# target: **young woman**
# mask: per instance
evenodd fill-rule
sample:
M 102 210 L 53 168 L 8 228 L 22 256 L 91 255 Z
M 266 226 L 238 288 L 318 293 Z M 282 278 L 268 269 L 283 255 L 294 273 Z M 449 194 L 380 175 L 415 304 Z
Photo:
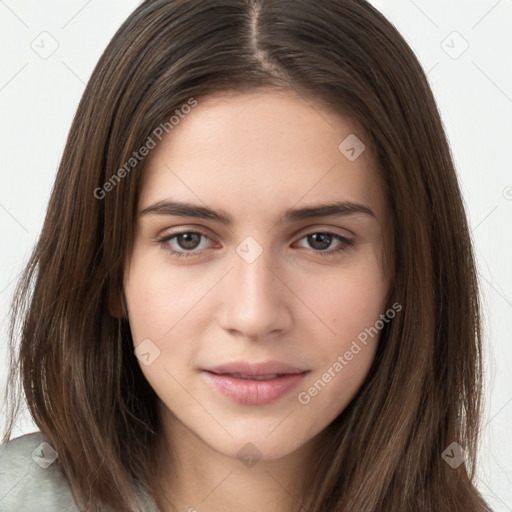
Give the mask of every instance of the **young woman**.
M 2 510 L 107 510 L 320 512 L 403 511 L 489 511 L 473 484 L 480 409 L 481 358 L 478 289 L 468 226 L 449 148 L 428 82 L 414 54 L 393 26 L 364 0 L 220 0 L 147 0 L 126 20 L 102 56 L 86 88 L 67 141 L 40 238 L 15 296 L 11 334 L 13 357 L 9 389 L 13 407 L 2 450 Z M 20 398 L 15 392 L 18 375 L 39 433 L 9 439 Z

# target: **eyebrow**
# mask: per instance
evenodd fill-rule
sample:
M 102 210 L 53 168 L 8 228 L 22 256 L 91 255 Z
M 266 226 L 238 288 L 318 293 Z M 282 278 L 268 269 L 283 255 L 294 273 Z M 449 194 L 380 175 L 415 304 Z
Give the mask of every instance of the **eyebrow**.
M 214 220 L 228 226 L 233 225 L 234 221 L 233 217 L 227 212 L 221 209 L 216 209 L 187 202 L 183 202 L 164 200 L 156 203 L 145 208 L 139 212 L 139 216 L 151 214 L 188 217 Z M 288 223 L 301 220 L 322 217 L 340 217 L 358 214 L 364 214 L 376 218 L 372 210 L 363 204 L 345 201 L 336 201 L 312 206 L 290 209 L 283 214 L 278 222 L 279 224 Z

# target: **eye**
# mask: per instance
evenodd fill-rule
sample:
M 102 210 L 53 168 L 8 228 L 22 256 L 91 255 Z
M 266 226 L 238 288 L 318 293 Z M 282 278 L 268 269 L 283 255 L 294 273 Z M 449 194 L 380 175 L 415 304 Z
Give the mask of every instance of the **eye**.
M 158 242 L 164 250 L 177 257 L 189 257 L 198 255 L 203 250 L 207 248 L 203 246 L 201 247 L 203 240 L 210 240 L 208 236 L 203 233 L 195 231 L 184 231 L 163 236 Z M 353 245 L 353 241 L 343 236 L 336 233 L 319 231 L 305 235 L 300 240 L 305 240 L 313 250 L 314 253 L 322 256 L 335 256 L 339 253 L 348 249 Z M 338 246 L 334 249 L 327 251 L 332 245 L 334 241 L 338 242 Z
M 199 247 L 201 244 L 201 238 L 209 240 L 209 238 L 204 234 L 200 232 L 190 231 L 183 231 L 185 232 L 175 233 L 171 235 L 167 235 L 157 241 L 164 250 L 178 257 L 184 257 L 195 256 L 197 252 L 192 252 L 199 248 L 200 249 L 204 249 L 204 247 Z M 177 245 L 177 249 L 171 245 L 170 241 L 174 241 Z
M 310 246 L 314 249 L 314 253 L 323 256 L 334 256 L 340 252 L 346 250 L 352 246 L 354 242 L 351 240 L 343 236 L 336 233 L 319 231 L 305 235 L 301 240 L 305 239 Z M 338 247 L 333 250 L 327 251 L 325 250 L 331 245 L 333 241 L 338 241 Z

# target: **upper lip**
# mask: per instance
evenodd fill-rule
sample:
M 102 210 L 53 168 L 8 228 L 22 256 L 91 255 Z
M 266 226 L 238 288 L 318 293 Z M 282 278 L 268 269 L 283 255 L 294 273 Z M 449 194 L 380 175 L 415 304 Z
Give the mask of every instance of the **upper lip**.
M 263 376 L 277 374 L 296 374 L 305 372 L 306 370 L 296 367 L 277 361 L 254 362 L 242 361 L 237 361 L 229 363 L 207 368 L 204 370 L 216 374 L 240 374 L 250 376 Z

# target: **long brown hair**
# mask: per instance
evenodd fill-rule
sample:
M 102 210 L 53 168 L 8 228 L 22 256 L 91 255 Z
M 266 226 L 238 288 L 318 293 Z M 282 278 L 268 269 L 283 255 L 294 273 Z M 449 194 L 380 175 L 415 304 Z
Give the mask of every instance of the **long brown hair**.
M 356 119 L 364 129 L 366 140 L 377 158 L 392 219 L 394 268 L 389 304 L 400 303 L 404 309 L 383 329 L 373 366 L 358 394 L 328 428 L 329 437 L 307 475 L 299 501 L 306 512 L 416 511 L 463 512 L 490 510 L 473 485 L 481 398 L 481 332 L 477 277 L 471 241 L 460 191 L 445 133 L 428 81 L 412 50 L 389 21 L 364 0 L 146 0 L 125 21 L 102 55 L 85 90 L 72 125 L 51 196 L 42 233 L 15 293 L 10 332 L 12 355 L 8 392 L 12 411 L 3 442 L 9 440 L 22 389 L 35 423 L 50 439 L 78 499 L 86 510 L 134 510 L 134 486 L 149 486 L 154 474 L 155 449 L 160 433 L 156 395 L 144 377 L 136 360 L 128 320 L 116 318 L 109 307 L 117 296 L 122 298 L 123 264 L 132 247 L 134 218 L 143 163 L 131 161 L 153 132 L 193 98 L 197 102 L 213 93 L 244 92 L 263 87 L 294 91 L 304 98 Z M 441 454 L 455 441 L 465 450 L 465 462 L 453 469 Z

